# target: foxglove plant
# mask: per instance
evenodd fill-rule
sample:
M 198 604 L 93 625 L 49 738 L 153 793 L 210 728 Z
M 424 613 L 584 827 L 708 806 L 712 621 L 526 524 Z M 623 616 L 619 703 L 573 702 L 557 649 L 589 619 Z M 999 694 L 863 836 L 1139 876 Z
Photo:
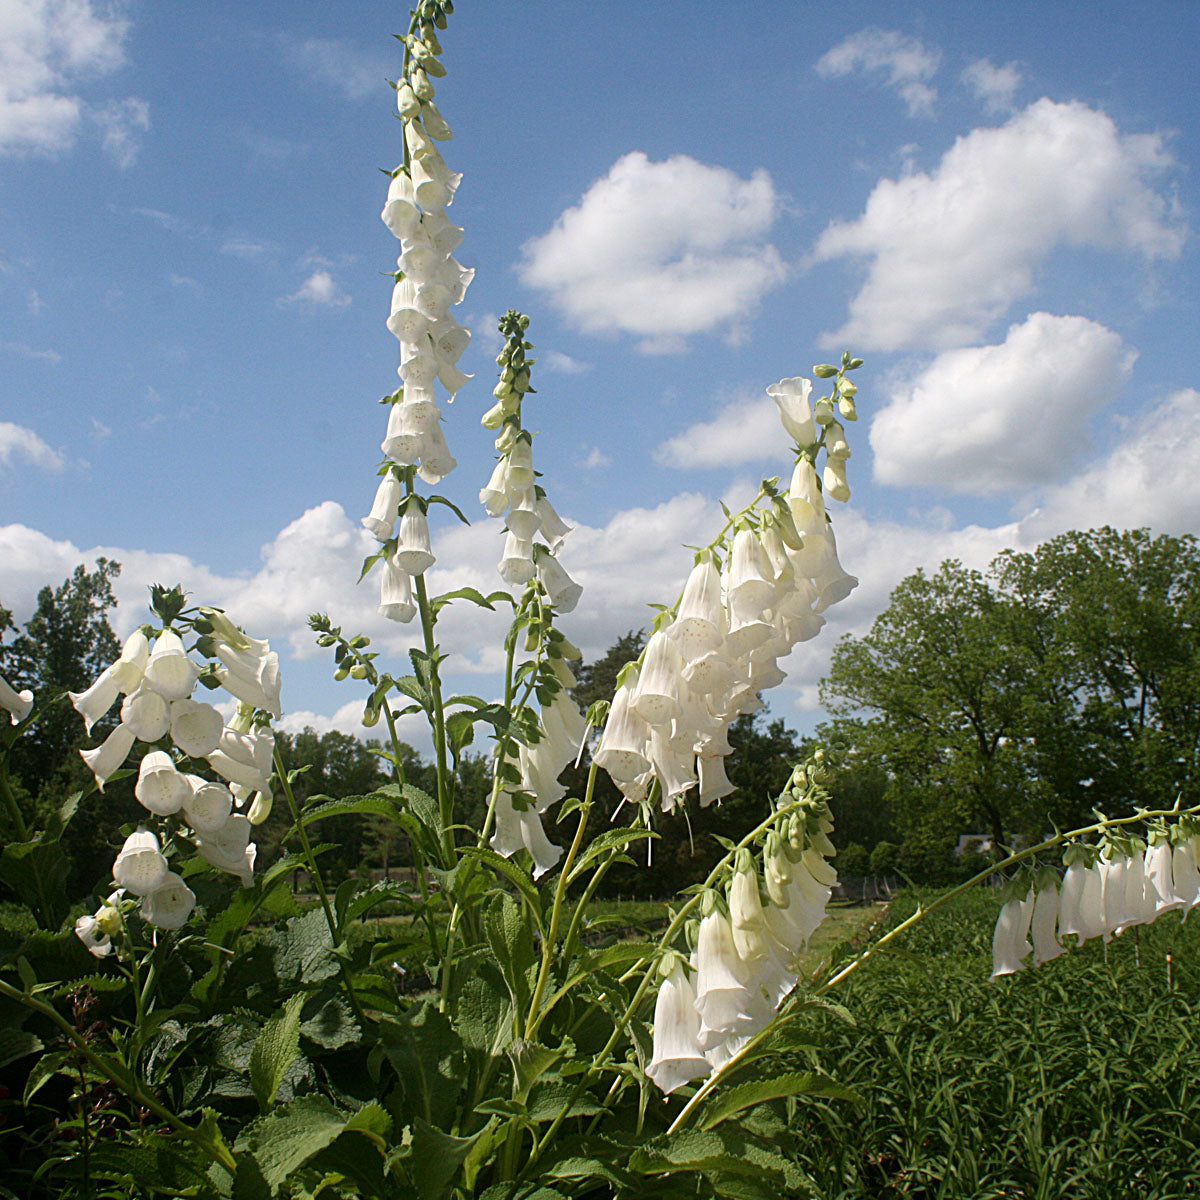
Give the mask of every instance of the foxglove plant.
M 143 625 L 126 640 L 120 656 L 85 692 L 69 694 L 89 733 L 123 694 L 119 723 L 98 748 L 80 751 L 100 790 L 122 768 L 137 742 L 148 746 L 137 763 L 134 796 L 147 814 L 146 822 L 127 837 L 113 865 L 114 897 L 134 896 L 142 919 L 162 930 L 182 929 L 197 900 L 182 876 L 170 869 L 171 857 L 190 847 L 215 868 L 236 875 L 245 887 L 252 886 L 255 847 L 250 840 L 252 822 L 262 822 L 270 808 L 274 737 L 267 722 L 281 713 L 277 657 L 266 642 L 248 637 L 218 608 L 185 609 L 182 590 L 152 589 L 152 609 L 164 623 L 161 629 Z M 127 910 L 110 899 L 92 918 L 81 918 L 75 930 L 94 955 L 108 955 L 120 927 L 114 915 Z M 228 725 L 215 706 L 192 698 L 198 683 L 225 688 L 233 698 L 235 715 Z M 197 636 L 191 653 L 185 645 L 180 630 Z M 214 781 L 195 772 L 207 767 L 221 777 Z M 192 651 L 207 659 L 203 666 L 192 658 Z M 249 804 L 249 816 L 233 811 Z

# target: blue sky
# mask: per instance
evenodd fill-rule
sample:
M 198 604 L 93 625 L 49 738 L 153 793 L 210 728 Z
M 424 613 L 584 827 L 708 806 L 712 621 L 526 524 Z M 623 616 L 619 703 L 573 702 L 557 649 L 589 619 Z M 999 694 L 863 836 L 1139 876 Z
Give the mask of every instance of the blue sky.
M 563 629 L 594 656 L 673 594 L 691 562 L 681 544 L 708 541 L 719 509 L 790 464 L 765 386 L 848 349 L 865 357 L 849 472 L 853 499 L 834 516 L 843 564 L 862 584 L 792 657 L 771 709 L 802 730 L 821 720 L 815 690 L 838 636 L 865 630 L 903 574 L 952 556 L 982 567 L 1001 549 L 1106 522 L 1181 534 L 1200 526 L 1200 387 L 1195 236 L 1200 138 L 1200 9 L 1188 2 L 1071 4 L 507 3 L 462 0 L 448 28 L 436 102 L 456 133 L 443 154 L 464 177 L 449 215 L 467 231 L 456 257 L 477 273 L 456 316 L 475 336 L 460 365 L 476 377 L 443 412 L 457 467 L 442 487 L 476 523 L 435 526 L 433 586 L 495 586 L 501 535 L 476 502 L 494 453 L 477 417 L 491 404 L 496 317 L 511 306 L 528 313 L 540 357 L 527 414 L 547 492 L 575 529 L 559 557 L 586 590 Z M 406 9 L 389 3 L 100 3 L 96 0 L 0 0 L 0 602 L 27 617 L 38 589 L 102 553 L 123 563 L 118 629 L 139 623 L 149 582 L 180 582 L 282 651 L 288 723 L 353 729 L 361 696 L 332 678 L 304 623 L 315 607 L 400 654 L 413 632 L 378 618 L 374 582 L 355 587 L 385 418 L 376 400 L 396 387 L 397 344 L 385 328 L 396 242 L 377 218 L 401 142 L 387 77 L 398 75 Z M 498 662 L 498 630 L 474 611 L 447 617 L 443 638 L 456 684 L 487 694 Z

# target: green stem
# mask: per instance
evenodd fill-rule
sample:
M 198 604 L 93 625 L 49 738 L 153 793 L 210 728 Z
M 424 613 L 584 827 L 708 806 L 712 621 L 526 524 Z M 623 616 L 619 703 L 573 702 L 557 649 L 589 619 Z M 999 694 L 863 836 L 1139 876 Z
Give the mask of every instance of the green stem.
M 525 1025 L 525 1040 L 532 1041 L 541 1021 L 539 1011 L 553 960 L 569 872 L 579 852 L 592 805 L 592 796 L 595 774 L 594 768 L 589 774 L 588 789 L 581 807 L 577 829 L 571 846 L 559 874 L 549 928 L 543 941 L 541 964 Z
M 11 787 L 8 776 L 8 746 L 0 754 L 0 795 L 3 799 L 6 808 L 15 828 L 20 841 L 27 842 L 30 836 L 29 830 Z
M 338 946 L 342 939 L 324 881 L 298 807 L 287 771 L 277 745 L 274 752 L 275 767 L 289 807 L 295 829 L 301 842 L 304 857 L 311 879 L 316 887 L 333 944 Z M 339 957 L 338 962 L 348 998 L 362 1029 L 366 1029 L 366 1016 L 354 988 L 347 964 Z
M 192 1128 L 141 1088 L 134 1079 L 112 1065 L 105 1057 L 94 1052 L 71 1025 L 51 1006 L 13 987 L 4 980 L 0 980 L 0 995 L 26 1006 L 54 1023 L 95 1070 L 124 1092 L 133 1102 L 154 1114 L 157 1118 L 194 1144 L 200 1147 L 231 1174 L 236 1172 L 237 1164 L 232 1154 L 225 1145 Z

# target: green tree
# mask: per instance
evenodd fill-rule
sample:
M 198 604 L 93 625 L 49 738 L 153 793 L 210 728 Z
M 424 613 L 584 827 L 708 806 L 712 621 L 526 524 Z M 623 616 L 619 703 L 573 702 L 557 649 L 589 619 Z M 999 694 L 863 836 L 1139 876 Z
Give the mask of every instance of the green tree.
M 66 692 L 85 690 L 118 655 L 121 647 L 109 623 L 109 612 L 117 605 L 112 585 L 121 565 L 100 557 L 91 572 L 81 564 L 59 587 L 41 588 L 34 612 L 18 633 L 10 611 L 0 606 L 0 634 L 17 633 L 7 644 L 0 640 L 0 673 L 17 688 L 31 688 L 43 715 L 15 744 L 11 753 L 8 772 L 25 798 L 32 824 L 44 825 L 46 817 L 70 794 L 79 790 L 85 794 L 62 842 L 72 867 L 67 891 L 79 897 L 102 885 L 118 846 L 113 840 L 120 823 L 136 818 L 138 809 L 129 780 L 111 781 L 102 795 L 94 790 L 93 780 L 77 751 L 105 737 L 119 719 L 115 708 L 85 736 L 83 723 L 66 698 Z M 4 841 L 14 831 L 4 828 Z
M 977 828 L 990 832 L 996 846 L 1006 845 L 1011 835 L 1043 820 L 1049 799 L 1031 771 L 1027 732 L 1032 680 L 1039 666 L 1019 637 L 1019 615 L 980 573 L 949 560 L 930 578 L 920 571 L 901 582 L 865 637 L 844 637 L 835 649 L 829 677 L 822 682 L 822 700 L 833 714 L 856 718 L 854 726 L 841 726 L 863 751 L 889 773 L 891 802 L 906 829 L 937 826 L 940 837 Z
M 1033 711 L 1039 770 L 1061 794 L 1076 796 L 1079 806 L 1169 806 L 1177 795 L 1194 804 L 1200 760 L 1200 546 L 1194 537 L 1151 536 L 1147 529 L 1121 531 L 1107 528 L 1062 534 L 1029 553 L 1006 552 L 993 564 L 999 583 L 1029 616 L 1028 629 L 1046 687 L 1057 688 L 1056 707 L 1067 697 L 1074 711 L 1070 722 L 1036 723 L 1037 709 Z

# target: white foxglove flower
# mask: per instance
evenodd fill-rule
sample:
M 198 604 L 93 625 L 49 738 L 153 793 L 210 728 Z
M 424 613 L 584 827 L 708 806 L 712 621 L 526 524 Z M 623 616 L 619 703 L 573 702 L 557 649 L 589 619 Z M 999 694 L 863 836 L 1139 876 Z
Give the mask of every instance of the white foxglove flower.
M 535 507 L 541 532 L 553 553 L 557 553 L 566 537 L 574 528 L 564 522 L 541 489 L 537 489 Z
M 1174 847 L 1172 857 L 1172 869 L 1175 892 L 1185 906 L 1185 913 L 1200 902 L 1200 871 L 1197 866 L 1196 842 L 1193 838 L 1187 837 L 1177 842 Z
M 111 775 L 122 766 L 134 743 L 135 735 L 131 729 L 123 724 L 113 730 L 99 747 L 89 750 L 80 750 L 80 754 L 88 768 L 92 771 L 100 791 L 104 791 L 104 784 Z
M 828 554 L 821 569 L 811 576 L 818 594 L 815 611 L 820 614 L 833 605 L 845 599 L 858 584 L 858 579 L 845 572 L 837 558 L 836 544 L 832 528 L 827 522 L 820 534 L 828 548 Z
M 410 276 L 406 276 L 394 285 L 391 301 L 391 311 L 385 326 L 402 343 L 415 343 L 429 332 L 430 321 L 427 315 L 420 310 L 417 302 L 418 286 Z
M 179 811 L 191 790 L 186 778 L 177 769 L 170 755 L 162 751 L 152 751 L 143 757 L 140 764 L 138 780 L 135 786 L 135 796 L 145 809 L 161 816 L 170 815 Z
M 253 870 L 256 854 L 256 846 L 249 841 L 252 828 L 248 818 L 239 814 L 232 814 L 221 827 L 210 833 L 201 833 L 198 839 L 198 851 L 207 862 L 221 870 L 237 875 L 240 879 L 243 887 L 253 886 Z
M 1126 906 L 1126 875 L 1129 864 L 1129 857 L 1110 846 L 1102 854 L 1097 864 L 1100 869 L 1104 917 L 1104 941 L 1110 941 L 1113 934 L 1133 922 Z
M 432 152 L 414 160 L 411 170 L 417 203 L 427 212 L 449 206 L 462 176 L 450 170 L 434 148 Z M 416 126 L 410 125 L 410 130 Z
M 624 782 L 631 782 L 650 768 L 645 754 L 651 729 L 632 707 L 633 684 L 636 677 L 615 691 L 606 723 L 593 759 L 619 785 Z
M 507 529 L 522 541 L 530 541 L 540 529 L 540 518 L 538 514 L 536 491 L 532 484 L 512 489 L 509 495 L 509 509 L 506 519 Z
M 514 587 L 522 586 L 534 577 L 536 570 L 532 555 L 533 551 L 532 543 L 528 540 L 520 538 L 510 530 L 506 535 L 501 559 L 498 564 L 499 573 L 506 583 Z
M 706 807 L 733 793 L 737 789 L 727 778 L 724 755 L 718 753 L 710 754 L 701 753 L 697 758 L 699 790 L 698 800 L 701 807 Z
M 825 508 L 814 466 L 807 458 L 801 457 L 796 463 L 787 496 L 787 503 L 797 530 L 804 535 L 814 530 L 819 530 L 825 523 Z
M 651 1061 L 646 1069 L 647 1076 L 666 1094 L 670 1094 L 691 1080 L 710 1074 L 710 1066 L 699 1046 L 700 1019 L 695 1007 L 696 995 L 694 982 L 681 962 L 676 960 L 669 976 L 660 983 L 653 1023 L 653 1048 Z
M 573 580 L 550 552 L 539 546 L 540 553 L 535 552 L 536 569 L 539 580 L 547 592 L 551 605 L 561 613 L 565 614 L 574 610 L 582 593 L 582 586 Z
M 220 829 L 232 813 L 233 797 L 228 787 L 219 782 L 207 780 L 195 775 L 188 775 L 189 793 L 183 800 L 182 812 L 189 825 L 200 834 L 212 833 Z
M 810 407 L 811 381 L 801 376 L 782 380 L 766 389 L 778 407 L 781 421 L 786 432 L 801 447 L 812 445 L 818 438 Z
M 774 624 L 766 619 L 764 607 L 758 603 L 754 596 L 744 593 L 738 593 L 729 598 L 729 627 L 724 642 L 724 648 L 729 657 L 736 659 L 747 659 L 751 652 L 775 636 Z
M 450 453 L 439 421 L 429 431 L 422 452 L 417 474 L 426 484 L 435 485 L 452 472 L 458 463 Z
M 425 214 L 421 222 L 421 229 L 443 256 L 449 256 L 457 249 L 463 238 L 463 227 L 454 225 L 442 209 L 435 209 Z M 466 340 L 461 344 L 463 349 L 471 335 L 465 330 L 460 330 Z M 453 354 L 454 359 L 459 355 Z
M 194 758 L 205 757 L 219 745 L 224 722 L 220 713 L 213 705 L 189 699 L 173 701 L 170 706 L 170 732 L 173 743 L 185 754 Z
M 135 895 L 142 896 L 162 886 L 169 872 L 167 861 L 161 852 L 158 840 L 154 833 L 140 827 L 126 839 L 113 867 L 113 878 L 120 887 Z
M 1037 890 L 1031 920 L 1031 934 L 1033 949 L 1033 966 L 1055 959 L 1063 953 L 1063 948 L 1056 934 L 1059 911 L 1059 890 L 1053 883 L 1049 883 Z
M 648 755 L 653 770 L 659 781 L 662 796 L 661 805 L 663 811 L 668 812 L 681 803 L 686 792 L 699 784 L 695 769 L 695 755 L 689 750 L 681 754 L 672 748 L 667 728 L 662 725 L 651 727 Z
M 121 710 L 121 722 L 139 741 L 156 742 L 168 732 L 170 721 L 169 701 L 162 695 L 144 684 L 125 698 Z
M 121 693 L 128 695 L 140 686 L 150 652 L 149 642 L 144 632 L 138 628 L 124 642 L 120 656 L 111 668 L 118 680 Z
M 1081 945 L 1086 938 L 1081 911 L 1081 907 L 1088 874 L 1088 869 L 1081 860 L 1070 861 L 1065 871 L 1059 894 L 1059 908 L 1058 929 L 1060 936 L 1077 936 L 1077 944 Z
M 169 701 L 188 698 L 194 689 L 199 675 L 199 668 L 188 656 L 182 640 L 173 630 L 165 629 L 156 639 L 144 671 L 144 685 L 149 687 Z
M 400 519 L 397 547 L 393 556 L 397 566 L 411 576 L 420 575 L 437 560 L 431 550 L 430 537 L 426 514 L 417 503 L 409 503 Z
M 402 238 L 412 233 L 418 226 L 421 214 L 416 204 L 412 180 L 406 171 L 400 170 L 392 176 L 381 218 L 390 231 L 398 238 Z
M 487 484 L 480 492 L 479 499 L 490 517 L 501 517 L 507 509 L 511 487 L 509 480 L 509 459 L 503 456 L 497 463 Z
M 149 923 L 163 929 L 179 929 L 185 924 L 195 907 L 196 897 L 181 877 L 176 872 L 169 872 L 160 887 L 142 897 L 141 912 L 144 919 Z
M 1013 899 L 1007 902 L 1001 909 L 994 932 L 993 943 L 993 969 L 989 982 L 1004 974 L 1014 973 L 1025 969 L 1024 959 L 1032 953 L 1033 948 L 1027 938 L 1034 907 L 1033 895 L 1031 891 L 1024 900 Z
M 1154 914 L 1151 920 L 1165 912 L 1183 908 L 1185 903 L 1176 892 L 1174 885 L 1173 854 L 1169 838 L 1165 833 L 1159 833 L 1147 849 L 1145 859 L 1145 871 L 1148 888 L 1152 893 L 1155 906 Z
M 282 716 L 281 683 L 277 653 L 271 651 L 264 660 L 260 675 L 257 680 L 229 669 L 217 668 L 215 675 L 222 687 L 237 699 L 256 709 L 263 709 L 277 718 Z
M 758 539 L 750 529 L 742 528 L 735 535 L 729 569 L 727 593 L 731 606 L 736 603 L 745 610 L 761 611 L 773 604 L 776 598 L 774 583 L 768 559 Z
M 507 485 L 510 491 L 518 487 L 534 485 L 536 478 L 532 462 L 532 453 L 531 444 L 527 437 L 521 437 L 513 446 L 508 454 Z
M 723 696 L 732 688 L 737 679 L 737 666 L 720 650 L 712 650 L 686 663 L 682 671 L 682 677 L 692 691 L 703 696 Z
M 0 676 L 0 708 L 10 712 L 10 724 L 17 725 L 32 713 L 34 701 L 33 692 L 27 689 L 17 692 L 4 678 Z M 90 722 L 87 729 L 90 731 Z
M 706 1052 L 730 1037 L 753 1033 L 768 1022 L 773 1011 L 746 986 L 745 967 L 736 950 L 729 918 L 715 910 L 702 919 L 698 930 L 695 963 L 697 971 L 696 986 L 696 1007 L 701 1019 L 701 1028 L 698 1043 Z
M 85 914 L 77 918 L 73 930 L 90 953 L 97 957 L 106 957 L 113 949 L 110 935 L 102 928 L 96 916 L 89 914 Z
M 562 853 L 561 847 L 554 846 L 547 838 L 538 814 L 533 808 L 518 811 L 513 805 L 511 795 L 506 789 L 498 793 L 495 811 L 495 829 L 489 844 L 499 854 L 509 857 L 523 849 L 529 851 L 534 863 L 534 879 L 539 878 L 557 863 Z
M 845 438 L 844 427 L 835 420 L 831 420 L 826 427 L 825 442 L 827 460 L 838 462 L 843 462 L 851 456 L 851 450 Z
M 420 113 L 422 122 L 431 137 L 438 140 L 448 140 L 452 138 L 452 131 L 432 101 L 427 101 L 421 105 Z
M 734 944 L 743 963 L 751 963 L 766 957 L 768 952 L 764 924 L 765 916 L 761 902 L 757 874 L 752 867 L 747 852 L 733 874 L 730 884 L 729 897 L 730 918 Z
M 401 362 L 397 370 L 406 385 L 425 390 L 430 389 L 437 374 L 438 364 L 427 336 L 413 342 L 400 342 Z
M 1120 933 L 1125 929 L 1133 925 L 1150 923 L 1155 919 L 1157 894 L 1146 878 L 1144 852 L 1131 855 L 1127 866 L 1125 878 L 1125 906 L 1128 920 L 1115 932 Z
M 846 475 L 845 465 L 843 459 L 828 459 L 823 471 L 823 479 L 824 491 L 827 496 L 840 502 L 846 502 L 850 500 L 851 494 Z
M 69 693 L 73 707 L 84 719 L 86 733 L 90 734 L 93 725 L 107 713 L 120 693 L 120 676 L 114 668 L 115 664 L 106 668 L 89 688 L 80 693 Z M 4 707 L 2 693 L 6 686 L 0 678 L 0 707 Z M 14 723 L 17 718 L 14 713 Z
M 1104 865 L 1102 860 L 1098 859 L 1086 872 L 1079 903 L 1079 946 L 1090 938 L 1102 937 L 1107 941 L 1110 936 L 1105 913 L 1104 896 Z
M 662 725 L 678 715 L 680 711 L 679 695 L 683 663 L 678 644 L 664 631 L 660 630 L 652 634 L 647 644 L 632 704 L 638 715 L 650 725 Z
M 386 432 L 381 448 L 386 457 L 400 465 L 415 465 L 422 456 L 433 430 L 437 428 L 439 416 L 436 403 L 429 399 L 406 400 L 391 404 Z M 401 484 L 391 514 L 393 526 L 403 488 Z M 371 516 L 375 518 L 377 508 L 382 503 L 378 492 Z M 392 526 L 388 526 L 388 534 L 380 540 L 387 540 Z M 382 501 L 385 507 L 388 498 L 385 494 Z M 372 528 L 375 537 L 381 536 Z
M 416 606 L 414 602 L 410 576 L 395 561 L 391 554 L 385 558 L 381 586 L 380 601 L 377 612 L 389 619 L 403 623 L 411 621 L 416 614 Z
M 375 537 L 380 541 L 386 541 L 392 537 L 394 531 L 398 506 L 404 494 L 403 484 L 390 469 L 380 480 L 369 515 L 361 519 L 362 525 Z

